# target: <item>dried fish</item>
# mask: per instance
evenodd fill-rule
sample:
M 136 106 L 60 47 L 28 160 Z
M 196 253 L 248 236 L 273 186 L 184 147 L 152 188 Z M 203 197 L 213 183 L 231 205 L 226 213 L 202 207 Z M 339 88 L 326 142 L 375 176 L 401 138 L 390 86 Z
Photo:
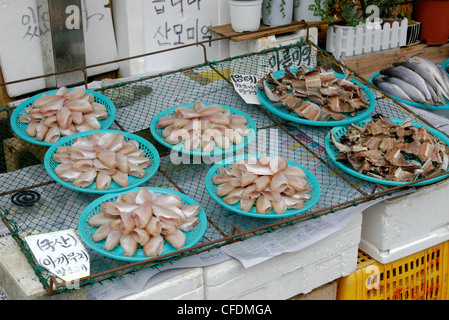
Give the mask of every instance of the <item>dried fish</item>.
M 449 158 L 449 148 L 423 126 L 415 127 L 410 120 L 406 120 L 400 124 L 395 124 L 387 117 L 377 113 L 363 128 L 359 126 L 350 126 L 348 132 L 337 139 L 331 130 L 330 136 L 332 144 L 338 149 L 337 160 L 349 164 L 360 173 L 380 179 L 394 181 L 405 182 L 414 181 L 420 178 L 426 178 L 447 170 Z
M 357 83 L 350 81 L 354 76 L 350 73 L 346 78 L 342 79 L 337 78 L 333 72 L 327 71 L 324 67 L 320 66 L 310 70 L 302 65 L 294 75 L 289 69 L 285 69 L 283 78 L 273 80 L 273 76 L 271 72 L 259 81 L 258 86 L 275 106 L 282 105 L 288 112 L 292 111 L 299 117 L 314 121 L 326 121 L 331 118 L 335 120 L 345 120 L 348 114 L 353 115 L 357 112 L 368 108 L 369 103 L 365 98 L 360 86 Z

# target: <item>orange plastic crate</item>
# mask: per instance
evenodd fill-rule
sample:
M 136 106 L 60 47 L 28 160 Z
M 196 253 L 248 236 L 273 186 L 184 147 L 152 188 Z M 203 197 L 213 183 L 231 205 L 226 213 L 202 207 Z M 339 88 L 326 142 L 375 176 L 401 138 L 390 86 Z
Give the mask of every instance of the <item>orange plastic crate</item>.
M 448 271 L 449 263 L 448 259 L 449 245 L 449 241 L 447 241 L 409 256 L 386 264 L 382 264 L 378 262 L 365 253 L 359 250 L 357 269 L 348 276 L 338 279 L 337 294 L 337 300 L 445 300 L 449 298 L 448 291 Z

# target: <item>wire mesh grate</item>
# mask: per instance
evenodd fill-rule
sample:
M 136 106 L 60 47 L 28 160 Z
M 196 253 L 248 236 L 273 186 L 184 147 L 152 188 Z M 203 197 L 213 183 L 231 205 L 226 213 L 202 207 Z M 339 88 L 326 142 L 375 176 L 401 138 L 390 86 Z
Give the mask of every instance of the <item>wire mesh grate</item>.
M 311 43 L 300 43 L 212 62 L 187 69 L 128 82 L 113 83 L 98 90 L 113 101 L 117 109 L 116 121 L 111 128 L 137 134 L 151 141 L 159 150 L 161 157 L 160 169 L 144 186 L 161 187 L 180 191 L 198 201 L 206 212 L 209 222 L 205 235 L 198 245 L 170 256 L 153 259 L 137 264 L 114 260 L 89 250 L 92 276 L 80 281 L 81 286 L 116 277 L 121 274 L 159 265 L 168 261 L 223 245 L 234 240 L 252 236 L 294 223 L 299 223 L 311 217 L 330 213 L 345 206 L 356 205 L 366 200 L 373 193 L 373 184 L 353 177 L 333 166 L 324 149 L 324 140 L 330 128 L 309 126 L 290 122 L 269 112 L 261 106 L 246 104 L 234 89 L 230 81 L 230 75 L 234 73 L 256 75 L 260 78 L 269 72 L 304 65 L 311 67 L 318 65 L 340 72 L 347 71 L 344 66 Z M 197 101 L 220 103 L 239 109 L 249 115 L 257 125 L 258 130 L 256 140 L 239 153 L 277 154 L 303 165 L 315 175 L 321 184 L 322 192 L 320 199 L 312 209 L 298 217 L 281 219 L 259 219 L 234 213 L 222 207 L 211 198 L 205 189 L 204 182 L 207 172 L 216 159 L 185 157 L 171 152 L 156 142 L 149 132 L 150 122 L 158 113 L 172 106 Z M 43 286 L 55 293 L 66 291 L 65 285 L 51 286 L 52 276 L 38 266 L 23 239 L 27 234 L 48 232 L 64 229 L 77 229 L 78 218 L 84 208 L 100 195 L 87 194 L 68 189 L 51 180 L 42 163 L 47 148 L 22 141 L 13 134 L 8 122 L 13 108 L 7 107 L 0 110 L 0 134 L 3 144 L 0 160 L 0 208 L 4 221 L 11 226 L 12 232 L 33 267 Z M 376 106 L 374 112 L 397 118 L 416 118 L 413 114 L 400 107 L 396 103 L 376 92 Z M 41 197 L 33 207 L 16 206 L 11 200 L 12 196 L 24 191 L 34 191 Z M 385 189 L 381 196 L 400 189 Z M 234 234 L 237 227 L 241 234 Z

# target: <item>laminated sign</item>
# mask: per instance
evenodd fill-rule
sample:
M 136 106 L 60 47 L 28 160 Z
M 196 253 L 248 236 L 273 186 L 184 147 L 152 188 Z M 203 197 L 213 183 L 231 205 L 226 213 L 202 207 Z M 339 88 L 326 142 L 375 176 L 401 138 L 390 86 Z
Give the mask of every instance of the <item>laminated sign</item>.
M 40 265 L 65 281 L 71 281 L 90 275 L 90 270 L 89 255 L 81 242 L 73 230 L 65 230 L 56 232 L 27 236 L 25 239 L 39 264 Z

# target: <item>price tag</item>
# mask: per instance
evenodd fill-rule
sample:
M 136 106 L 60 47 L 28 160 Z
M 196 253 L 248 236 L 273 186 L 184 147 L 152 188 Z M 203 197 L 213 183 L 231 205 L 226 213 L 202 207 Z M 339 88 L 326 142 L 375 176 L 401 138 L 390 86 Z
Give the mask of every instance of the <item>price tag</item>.
M 82 243 L 76 235 L 74 230 L 64 230 L 55 232 L 28 236 L 25 239 L 34 255 L 40 265 L 65 281 L 71 281 L 90 275 L 90 267 L 89 256 Z
M 231 74 L 231 81 L 233 84 L 235 89 L 239 95 L 243 98 L 246 103 L 251 104 L 255 104 L 260 105 L 260 101 L 257 95 L 257 87 L 258 77 L 254 75 Z

